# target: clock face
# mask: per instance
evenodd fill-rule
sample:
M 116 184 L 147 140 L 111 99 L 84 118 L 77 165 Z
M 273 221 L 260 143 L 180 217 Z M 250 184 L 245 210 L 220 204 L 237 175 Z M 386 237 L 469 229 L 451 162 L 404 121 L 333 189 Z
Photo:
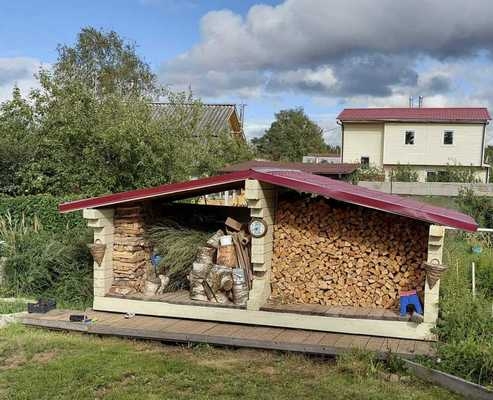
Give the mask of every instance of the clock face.
M 267 226 L 264 221 L 256 219 L 257 220 L 252 220 L 249 225 L 249 230 L 252 236 L 257 237 L 261 237 L 265 235 L 267 231 Z

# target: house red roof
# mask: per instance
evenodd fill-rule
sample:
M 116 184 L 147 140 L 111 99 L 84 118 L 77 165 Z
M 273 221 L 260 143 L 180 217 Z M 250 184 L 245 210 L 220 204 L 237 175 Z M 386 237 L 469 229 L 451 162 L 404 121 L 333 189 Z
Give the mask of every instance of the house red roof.
M 279 169 L 264 169 L 260 168 L 240 171 L 222 175 L 183 182 L 164 185 L 152 188 L 141 189 L 82 200 L 78 200 L 60 204 L 59 209 L 62 213 L 89 208 L 98 208 L 154 198 L 161 198 L 170 200 L 191 197 L 231 189 L 243 187 L 245 179 L 253 179 L 301 192 L 313 193 L 329 198 L 369 208 L 400 215 L 434 224 L 445 225 L 469 231 L 476 231 L 477 225 L 473 218 L 465 214 L 444 208 L 434 206 L 398 196 L 369 189 L 321 176 L 297 170 Z
M 491 119 L 488 109 L 483 107 L 477 108 L 468 108 L 464 107 L 460 108 L 447 107 L 441 108 L 352 108 L 344 109 L 336 118 L 344 122 L 359 121 L 388 121 L 441 122 L 480 122 L 485 123 Z
M 294 169 L 319 175 L 347 175 L 352 173 L 357 170 L 360 164 L 344 163 L 312 163 L 290 162 L 281 162 L 257 160 L 251 160 L 227 166 L 221 169 L 219 173 L 225 173 L 259 168 L 280 169 Z

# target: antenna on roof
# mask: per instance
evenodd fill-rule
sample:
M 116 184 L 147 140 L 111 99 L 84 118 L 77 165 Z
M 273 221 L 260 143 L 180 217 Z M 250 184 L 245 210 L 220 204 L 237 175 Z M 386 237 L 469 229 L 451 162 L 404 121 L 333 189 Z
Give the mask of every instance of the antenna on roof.
M 413 96 L 409 96 L 409 108 L 413 108 L 414 107 Z
M 245 110 L 246 104 L 244 103 L 240 103 L 239 106 L 240 115 L 239 115 L 241 127 L 243 130 L 244 124 L 244 120 Z
M 421 108 L 423 107 L 423 96 L 420 95 L 418 101 L 418 107 Z

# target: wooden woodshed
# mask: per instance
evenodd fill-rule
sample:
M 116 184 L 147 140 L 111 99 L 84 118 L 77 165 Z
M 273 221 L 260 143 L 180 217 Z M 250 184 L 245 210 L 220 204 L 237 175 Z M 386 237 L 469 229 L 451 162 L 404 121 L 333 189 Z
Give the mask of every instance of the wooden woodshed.
M 435 340 L 432 330 L 438 319 L 440 281 L 435 278 L 433 284 L 424 268 L 424 262 L 442 263 L 442 250 L 445 226 L 474 232 L 478 226 L 471 217 L 461 213 L 296 170 L 278 169 L 250 169 L 222 175 L 64 203 L 58 207 L 62 213 L 81 210 L 94 232 L 94 241 L 105 249 L 103 258 L 94 264 L 94 310 L 206 320 L 400 338 Z M 173 213 L 176 217 L 199 218 L 208 213 L 220 219 L 232 217 L 244 223 L 254 219 L 263 221 L 267 227 L 265 236 L 251 239 L 250 255 L 253 278 L 246 305 L 204 303 L 192 300 L 182 291 L 149 298 L 142 293 L 149 256 L 145 251 L 144 234 L 149 219 L 149 209 Z M 186 204 L 181 200 L 224 191 L 244 189 L 248 207 L 233 207 Z M 414 322 L 398 314 L 399 292 L 416 289 L 424 309 L 423 322 Z M 123 247 L 132 251 L 131 256 L 123 260 L 120 255 Z

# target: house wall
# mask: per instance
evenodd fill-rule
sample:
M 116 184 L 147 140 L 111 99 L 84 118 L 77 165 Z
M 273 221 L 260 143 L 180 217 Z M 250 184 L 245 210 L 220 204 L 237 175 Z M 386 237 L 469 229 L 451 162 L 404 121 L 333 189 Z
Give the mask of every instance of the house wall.
M 420 182 L 426 182 L 427 171 L 438 171 L 442 167 L 449 165 L 477 166 L 476 177 L 479 182 L 487 182 L 488 169 L 483 166 L 484 151 L 483 124 L 471 124 L 411 123 L 387 122 L 385 123 L 344 123 L 343 138 L 342 162 L 349 163 L 360 162 L 362 157 L 369 157 L 371 166 L 384 168 L 388 181 L 390 170 L 398 164 L 413 166 L 418 173 Z M 446 130 L 454 131 L 454 143 L 450 145 L 443 145 L 443 135 Z M 415 145 L 405 145 L 405 133 L 408 129 L 415 132 Z
M 383 153 L 383 164 L 404 164 L 438 166 L 436 165 L 458 164 L 466 166 L 482 166 L 483 124 L 470 124 L 404 123 L 385 123 Z M 454 134 L 454 143 L 450 145 L 443 145 L 443 135 L 445 130 L 452 130 Z M 415 132 L 415 145 L 405 145 L 405 130 L 411 130 Z
M 369 157 L 371 165 L 381 166 L 383 161 L 382 144 L 383 146 L 383 124 L 344 123 L 343 140 L 342 163 L 360 163 L 362 157 Z

